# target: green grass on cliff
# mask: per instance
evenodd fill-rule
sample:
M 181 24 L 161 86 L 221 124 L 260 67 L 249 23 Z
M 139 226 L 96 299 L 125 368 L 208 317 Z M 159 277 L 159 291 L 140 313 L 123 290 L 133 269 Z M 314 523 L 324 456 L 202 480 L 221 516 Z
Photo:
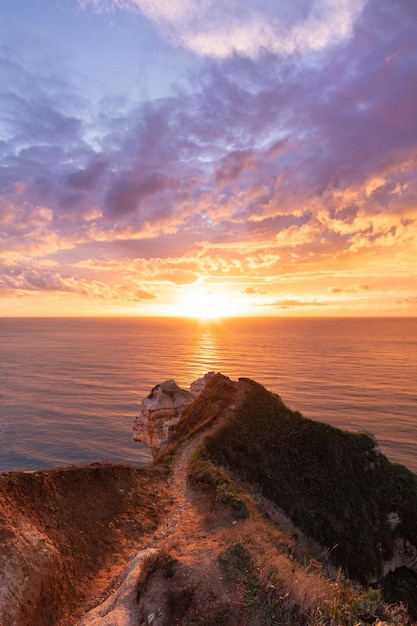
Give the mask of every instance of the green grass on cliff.
M 236 519 L 243 519 L 250 517 L 251 504 L 251 500 L 245 492 L 220 468 L 215 465 L 210 461 L 202 458 L 201 450 L 197 450 L 191 462 L 188 478 L 191 484 L 200 488 L 205 488 L 214 490 L 218 502 L 231 505 Z
M 256 383 L 251 382 L 252 388 L 222 428 L 206 440 L 204 458 L 231 471 L 233 476 L 256 485 L 262 494 L 279 506 L 303 532 L 331 550 L 334 561 L 345 568 L 349 576 L 363 582 L 380 575 L 381 559 L 389 560 L 392 555 L 394 533 L 387 521 L 388 512 L 396 512 L 402 521 L 399 529 L 402 536 L 415 538 L 417 523 L 417 488 L 416 477 L 404 467 L 389 463 L 387 459 L 375 449 L 375 442 L 365 434 L 350 433 L 304 418 L 300 413 L 291 411 L 275 396 Z

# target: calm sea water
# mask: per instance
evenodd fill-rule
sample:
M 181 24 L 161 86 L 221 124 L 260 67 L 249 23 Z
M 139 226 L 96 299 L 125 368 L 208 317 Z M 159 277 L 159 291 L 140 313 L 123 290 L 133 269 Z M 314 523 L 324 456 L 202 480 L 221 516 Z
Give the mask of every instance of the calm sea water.
M 368 430 L 375 433 L 383 451 L 392 460 L 401 462 L 417 473 L 417 319 L 236 319 L 202 324 L 191 320 L 157 319 L 72 319 L 7 318 L 0 321 L 0 471 L 47 468 L 53 466 L 104 460 L 142 464 L 151 459 L 148 449 L 132 441 L 132 427 L 141 399 L 146 396 L 154 385 L 172 377 L 181 386 L 186 386 L 208 371 L 215 370 L 236 379 L 241 376 L 253 378 L 281 396 L 288 405 L 308 417 L 353 430 Z

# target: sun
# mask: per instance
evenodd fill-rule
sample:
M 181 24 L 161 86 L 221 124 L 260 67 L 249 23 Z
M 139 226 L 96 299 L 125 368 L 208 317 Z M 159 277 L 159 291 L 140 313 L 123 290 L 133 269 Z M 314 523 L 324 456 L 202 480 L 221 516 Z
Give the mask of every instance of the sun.
M 238 315 L 237 306 L 231 295 L 224 292 L 216 291 L 209 288 L 199 287 L 199 288 L 187 291 L 184 295 L 179 306 L 180 314 L 182 316 L 195 318 L 203 321 L 208 320 L 214 320 L 229 316 Z

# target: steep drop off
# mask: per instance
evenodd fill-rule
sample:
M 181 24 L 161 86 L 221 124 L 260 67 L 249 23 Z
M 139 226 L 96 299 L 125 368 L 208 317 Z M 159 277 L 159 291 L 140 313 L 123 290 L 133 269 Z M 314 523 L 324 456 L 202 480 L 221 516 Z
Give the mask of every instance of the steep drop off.
M 197 626 L 293 625 L 406 624 L 408 618 L 402 606 L 387 606 L 381 591 L 390 602 L 402 600 L 409 604 L 412 617 L 417 618 L 415 593 L 417 564 L 417 478 L 403 467 L 388 462 L 370 435 L 349 433 L 306 419 L 286 407 L 279 397 L 248 378 L 235 382 L 217 373 L 182 413 L 177 424 L 172 422 L 163 432 L 165 449 L 151 467 L 140 469 L 108 464 L 31 473 L 0 474 L 0 554 L 3 576 L 0 588 L 0 623 L 4 626 Z

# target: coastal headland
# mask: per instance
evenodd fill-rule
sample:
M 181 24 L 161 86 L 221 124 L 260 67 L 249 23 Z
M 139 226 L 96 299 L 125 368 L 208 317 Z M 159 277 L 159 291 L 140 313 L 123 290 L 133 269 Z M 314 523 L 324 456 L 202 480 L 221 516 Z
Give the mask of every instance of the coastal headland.
M 0 625 L 11 626 L 236 626 L 287 624 L 323 625 L 406 625 L 417 621 L 417 477 L 401 465 L 389 463 L 371 434 L 346 432 L 307 418 L 285 406 L 280 397 L 247 377 L 234 381 L 213 371 L 184 391 L 171 380 L 156 386 L 142 403 L 134 428 L 134 438 L 152 448 L 154 462 L 146 467 L 102 463 L 30 472 L 0 473 Z

